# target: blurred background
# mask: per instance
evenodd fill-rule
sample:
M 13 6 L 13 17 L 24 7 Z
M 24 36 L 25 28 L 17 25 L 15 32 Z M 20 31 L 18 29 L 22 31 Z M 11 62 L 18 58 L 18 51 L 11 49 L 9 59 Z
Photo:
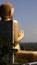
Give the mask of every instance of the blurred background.
M 37 0 L 0 0 L 0 5 L 5 2 L 9 2 L 14 5 L 15 11 L 14 15 L 14 19 L 18 20 L 19 24 L 19 30 L 22 29 L 24 30 L 24 37 L 22 41 L 20 42 L 37 42 Z

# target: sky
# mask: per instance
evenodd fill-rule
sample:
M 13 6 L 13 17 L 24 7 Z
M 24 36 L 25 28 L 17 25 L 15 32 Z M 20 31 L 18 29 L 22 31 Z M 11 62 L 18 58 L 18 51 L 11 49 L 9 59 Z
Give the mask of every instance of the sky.
M 37 42 L 37 0 L 0 0 L 0 5 L 5 2 L 9 2 L 14 5 L 15 12 L 14 15 L 14 19 L 16 19 L 19 23 L 19 30 L 23 29 L 24 31 L 24 38 L 20 41 L 27 42 Z

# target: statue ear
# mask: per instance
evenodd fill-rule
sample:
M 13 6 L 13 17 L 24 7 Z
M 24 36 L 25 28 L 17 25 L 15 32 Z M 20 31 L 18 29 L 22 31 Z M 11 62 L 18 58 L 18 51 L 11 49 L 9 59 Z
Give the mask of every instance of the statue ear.
M 12 8 L 11 11 L 11 15 L 13 18 L 14 14 L 14 8 Z

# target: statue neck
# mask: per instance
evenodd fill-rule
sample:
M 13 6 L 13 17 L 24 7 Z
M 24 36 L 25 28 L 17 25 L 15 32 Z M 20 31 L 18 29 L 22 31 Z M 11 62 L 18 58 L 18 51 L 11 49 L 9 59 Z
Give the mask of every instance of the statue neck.
M 7 21 L 10 20 L 14 19 L 8 16 L 5 17 L 1 18 L 1 20 Z

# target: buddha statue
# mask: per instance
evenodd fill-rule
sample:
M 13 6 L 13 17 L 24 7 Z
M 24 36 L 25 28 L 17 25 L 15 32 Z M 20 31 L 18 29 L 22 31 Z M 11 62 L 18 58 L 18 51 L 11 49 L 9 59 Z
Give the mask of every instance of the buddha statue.
M 11 43 L 15 46 L 13 46 L 15 51 L 16 48 L 19 52 L 20 48 L 19 42 L 22 40 L 23 36 L 24 38 L 24 33 L 22 29 L 19 33 L 18 28 L 18 21 L 17 20 L 13 20 L 14 12 L 14 6 L 7 2 L 3 3 L 0 7 L 0 12 L 1 22 L 0 20 L 1 25 L 0 23 L 1 29 L 1 31 L 2 35 L 1 33 L 2 37 L 3 38 L 8 40 L 8 38 L 10 42 L 11 40 Z M 6 45 L 7 47 L 7 43 L 4 44 L 6 48 L 7 48 Z M 9 46 L 8 44 L 8 48 L 11 48 Z M 2 50 L 5 51 L 6 49 Z M 1 36 L 0 38 L 1 40 Z M 11 47 L 12 49 L 12 46 Z M 6 52 L 5 53 L 6 55 Z M 11 57 L 10 56 L 10 58 L 11 58 Z

